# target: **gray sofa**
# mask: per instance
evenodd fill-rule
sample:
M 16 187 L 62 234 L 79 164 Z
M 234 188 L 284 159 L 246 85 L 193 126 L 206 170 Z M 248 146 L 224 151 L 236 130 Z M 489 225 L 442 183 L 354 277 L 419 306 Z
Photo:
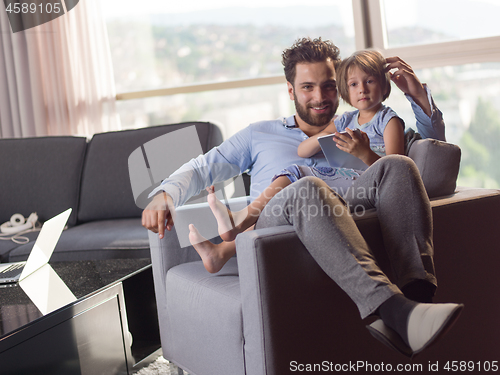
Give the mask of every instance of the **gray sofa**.
M 175 227 L 208 220 L 210 209 L 204 204 L 189 205 L 178 208 L 174 229 L 162 240 L 149 232 L 163 356 L 193 375 L 282 374 L 305 371 L 315 373 L 333 373 L 351 366 L 363 374 L 381 370 L 381 364 L 395 371 L 400 366 L 409 373 L 424 373 L 439 362 L 440 372 L 449 360 L 450 369 L 453 361 L 475 361 L 475 366 L 487 365 L 499 360 L 500 334 L 498 293 L 500 282 L 496 268 L 500 261 L 500 190 L 455 187 L 461 151 L 455 146 L 432 140 L 417 140 L 411 146 L 407 154 L 417 163 L 432 203 L 434 226 L 435 263 L 439 284 L 435 302 L 461 302 L 465 304 L 464 312 L 452 331 L 435 345 L 411 360 L 391 350 L 372 338 L 365 327 L 373 318 L 362 321 L 354 304 L 347 296 L 318 266 L 298 239 L 292 227 L 287 226 L 249 231 L 236 236 L 237 255 L 229 261 L 218 274 L 208 274 L 193 247 L 181 248 Z M 391 271 L 384 250 L 376 211 L 370 210 L 355 218 L 358 227 L 377 256 L 381 266 L 390 277 Z M 234 208 L 248 204 L 245 199 L 232 202 Z
M 136 206 L 131 188 L 127 161 L 131 153 L 146 142 L 172 131 L 194 125 L 199 135 L 203 152 L 222 142 L 221 130 L 213 124 L 205 122 L 186 123 L 158 126 L 139 129 L 96 134 L 89 140 L 83 137 L 59 136 L 15 139 L 0 139 L 0 159 L 3 163 L 0 179 L 0 223 L 8 222 L 13 214 L 20 213 L 27 218 L 31 212 L 36 212 L 41 223 L 69 208 L 73 209 L 68 223 L 69 229 L 64 231 L 52 257 L 52 261 L 124 258 L 148 258 L 150 254 L 147 232 L 140 224 L 141 209 Z M 18 244 L 12 241 L 0 240 L 0 262 L 26 260 L 39 231 L 26 234 L 30 241 L 26 244 Z

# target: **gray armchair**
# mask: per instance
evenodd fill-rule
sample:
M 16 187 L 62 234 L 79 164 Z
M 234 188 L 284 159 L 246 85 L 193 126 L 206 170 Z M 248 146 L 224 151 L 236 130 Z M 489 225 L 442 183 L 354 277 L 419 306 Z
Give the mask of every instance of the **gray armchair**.
M 205 221 L 211 214 L 207 205 L 199 204 L 179 208 L 174 229 L 161 240 L 150 231 L 150 243 L 163 353 L 165 358 L 193 375 L 282 374 L 311 369 L 328 373 L 354 365 L 359 372 L 370 372 L 369 366 L 421 366 L 426 370 L 430 363 L 458 360 L 477 361 L 497 361 L 500 344 L 500 326 L 497 322 L 500 306 L 497 296 L 500 284 L 496 268 L 500 261 L 500 231 L 496 227 L 500 217 L 500 190 L 455 188 L 460 153 L 457 147 L 441 142 L 426 140 L 414 142 L 409 154 L 417 163 L 431 197 L 434 221 L 435 262 L 439 284 L 435 302 L 461 302 L 465 304 L 463 315 L 450 333 L 412 362 L 373 339 L 365 327 L 372 319 L 361 320 L 354 304 L 347 296 L 317 265 L 289 226 L 262 229 L 242 233 L 236 238 L 237 254 L 216 274 L 207 273 L 193 247 L 181 248 L 175 230 L 197 220 Z M 390 275 L 390 268 L 384 254 L 383 244 L 376 212 L 371 210 L 354 219 L 379 260 L 381 267 Z M 242 207 L 246 205 L 246 199 L 239 199 L 234 203 Z M 441 183 L 430 177 L 438 172 Z

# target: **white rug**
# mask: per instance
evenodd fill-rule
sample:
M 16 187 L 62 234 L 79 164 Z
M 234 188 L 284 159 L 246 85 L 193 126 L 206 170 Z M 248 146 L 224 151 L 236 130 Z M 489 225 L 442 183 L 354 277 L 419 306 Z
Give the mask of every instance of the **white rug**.
M 178 375 L 176 367 L 173 365 L 171 369 L 171 364 L 161 356 L 153 362 L 148 366 L 138 371 L 135 375 Z M 188 375 L 188 373 L 184 372 L 185 375 Z

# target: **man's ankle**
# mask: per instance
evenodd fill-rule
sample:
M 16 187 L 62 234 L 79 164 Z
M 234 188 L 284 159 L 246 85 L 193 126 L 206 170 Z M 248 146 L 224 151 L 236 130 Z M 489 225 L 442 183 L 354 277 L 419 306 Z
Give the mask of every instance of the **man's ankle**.
M 422 279 L 414 280 L 410 282 L 403 287 L 401 289 L 405 297 L 411 300 L 422 303 L 432 303 L 435 292 L 437 287 L 429 281 Z
M 383 303 L 378 309 L 378 313 L 385 324 L 397 332 L 406 344 L 409 345 L 408 338 L 408 318 L 411 312 L 417 303 L 407 298 L 402 294 L 395 294 Z

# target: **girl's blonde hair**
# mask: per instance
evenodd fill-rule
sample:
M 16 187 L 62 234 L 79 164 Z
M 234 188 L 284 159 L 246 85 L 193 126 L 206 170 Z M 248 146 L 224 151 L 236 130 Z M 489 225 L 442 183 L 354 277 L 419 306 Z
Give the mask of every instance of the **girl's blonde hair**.
M 343 60 L 337 70 L 336 74 L 338 90 L 340 95 L 345 102 L 352 106 L 349 95 L 348 78 L 349 70 L 353 67 L 358 67 L 367 74 L 374 77 L 380 84 L 384 93 L 382 101 L 383 101 L 389 97 L 391 89 L 391 82 L 389 73 L 385 72 L 386 62 L 384 57 L 378 51 L 370 50 L 356 51 L 349 57 Z

